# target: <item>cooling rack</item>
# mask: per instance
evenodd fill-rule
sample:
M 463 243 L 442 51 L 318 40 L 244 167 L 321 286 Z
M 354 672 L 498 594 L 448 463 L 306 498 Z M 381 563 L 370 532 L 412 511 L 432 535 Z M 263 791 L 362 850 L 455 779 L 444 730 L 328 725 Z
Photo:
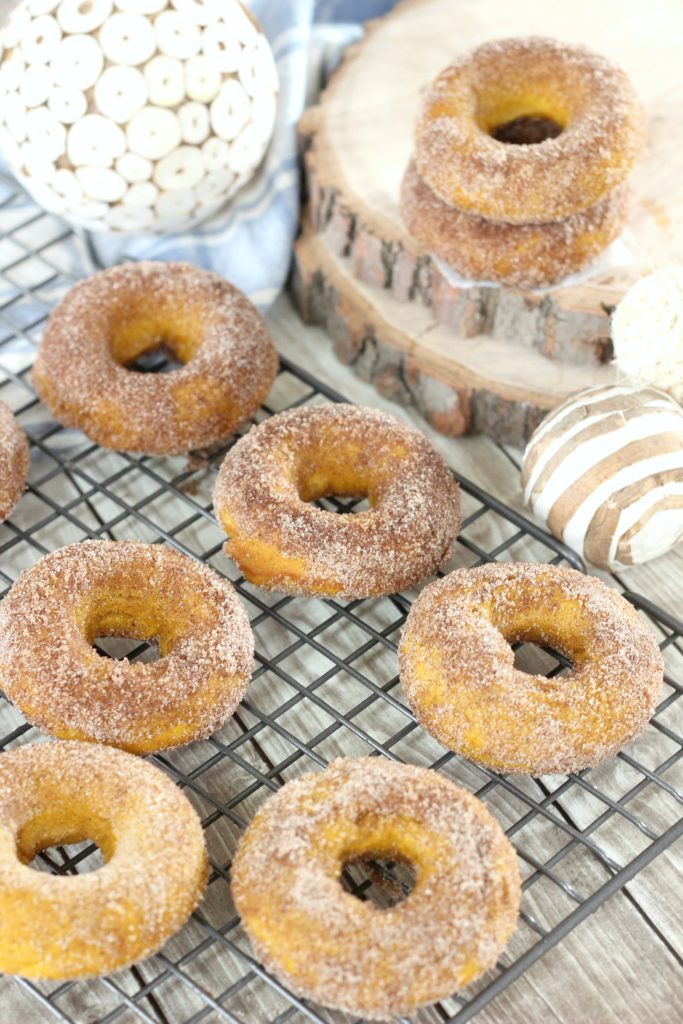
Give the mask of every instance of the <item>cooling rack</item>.
M 256 636 L 256 671 L 248 693 L 233 719 L 209 740 L 151 758 L 183 788 L 202 817 L 213 868 L 205 899 L 186 927 L 151 960 L 107 978 L 59 984 L 0 978 L 2 1020 L 166 1024 L 351 1022 L 353 1018 L 301 1001 L 268 975 L 253 958 L 231 902 L 228 882 L 231 857 L 243 828 L 270 793 L 303 771 L 321 769 L 335 756 L 373 754 L 429 766 L 476 793 L 501 821 L 518 852 L 524 891 L 520 926 L 496 969 L 458 995 L 414 1016 L 424 1024 L 471 1021 L 489 1002 L 682 835 L 680 781 L 682 745 L 675 716 L 683 678 L 683 623 L 642 595 L 625 593 L 658 637 L 668 665 L 663 698 L 646 733 L 608 763 L 576 776 L 540 779 L 497 775 L 445 751 L 418 728 L 403 698 L 396 672 L 396 644 L 413 594 L 350 602 L 282 597 L 249 586 L 222 552 L 223 536 L 211 512 L 211 489 L 225 450 L 179 458 L 138 457 L 99 449 L 78 432 L 61 428 L 40 405 L 31 387 L 30 366 L 46 315 L 68 286 L 89 269 L 87 246 L 60 221 L 40 211 L 8 179 L 0 178 L 0 397 L 14 410 L 32 442 L 29 488 L 9 521 L 0 526 L 0 585 L 4 593 L 22 569 L 61 545 L 84 538 L 134 538 L 171 545 L 231 578 L 247 606 Z M 464 520 L 453 564 L 473 566 L 493 559 L 545 561 L 584 569 L 577 555 L 475 485 L 462 478 Z M 286 407 L 338 400 L 342 397 L 285 359 L 268 401 L 256 421 Z M 358 866 L 343 874 L 343 884 L 360 898 L 395 899 L 398 882 L 392 865 Z M 99 862 L 97 849 L 87 843 L 43 851 L 33 866 L 62 874 L 93 869 Z M 41 739 L 0 696 L 0 750 Z M 518 653 L 520 666 L 557 675 L 565 666 L 552 653 L 526 647 Z M 101 640 L 101 653 L 135 659 L 155 656 L 145 644 Z M 168 369 L 162 357 L 154 354 L 136 368 L 151 373 Z M 359 503 L 330 500 L 326 507 L 352 513 Z

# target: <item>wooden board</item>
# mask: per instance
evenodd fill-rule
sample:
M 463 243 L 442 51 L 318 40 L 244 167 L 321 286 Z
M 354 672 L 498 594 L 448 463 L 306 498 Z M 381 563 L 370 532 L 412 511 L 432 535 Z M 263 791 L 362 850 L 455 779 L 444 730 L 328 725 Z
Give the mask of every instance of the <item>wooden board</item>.
M 426 305 L 453 334 L 453 351 L 461 339 L 484 334 L 504 343 L 534 348 L 550 359 L 595 367 L 610 358 L 608 315 L 630 284 L 649 268 L 683 259 L 683 80 L 678 72 L 683 24 L 683 6 L 675 0 L 606 0 L 597 19 L 590 0 L 545 6 L 533 0 L 458 0 L 404 0 L 386 17 L 369 25 L 365 39 L 348 51 L 317 106 L 306 112 L 299 125 L 305 154 L 311 220 L 333 253 L 350 261 L 354 277 L 405 302 Z M 490 38 L 526 34 L 549 35 L 572 42 L 584 42 L 623 66 L 631 77 L 648 113 L 648 153 L 633 175 L 633 202 L 627 237 L 632 260 L 575 284 L 540 293 L 488 286 L 460 288 L 449 282 L 425 249 L 409 235 L 402 222 L 398 204 L 400 181 L 413 146 L 413 129 L 421 92 L 438 71 L 458 54 Z
M 547 359 L 532 347 L 518 347 L 489 336 L 458 338 L 423 304 L 401 302 L 391 292 L 355 279 L 351 261 L 332 252 L 325 237 L 306 227 L 295 245 L 294 297 L 303 320 L 324 325 L 333 339 L 338 358 L 352 365 L 360 376 L 373 381 L 381 393 L 405 404 L 414 403 L 436 429 L 451 436 L 479 430 L 499 441 L 519 445 L 524 444 L 545 414 L 576 390 L 615 380 L 613 366 L 572 365 Z

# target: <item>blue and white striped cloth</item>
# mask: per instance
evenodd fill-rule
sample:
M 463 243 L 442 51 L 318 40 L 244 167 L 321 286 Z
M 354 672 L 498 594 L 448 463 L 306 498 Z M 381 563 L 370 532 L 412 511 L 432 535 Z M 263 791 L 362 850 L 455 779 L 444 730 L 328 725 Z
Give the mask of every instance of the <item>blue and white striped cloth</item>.
M 260 172 L 227 207 L 199 227 L 187 233 L 162 236 L 109 236 L 99 233 L 91 235 L 91 244 L 101 266 L 127 258 L 185 260 L 205 268 L 213 268 L 244 291 L 263 312 L 270 306 L 285 283 L 291 258 L 291 246 L 297 228 L 300 184 L 297 160 L 296 124 L 322 73 L 331 67 L 345 46 L 361 35 L 363 20 L 379 15 L 392 6 L 392 0 L 255 0 L 250 4 L 273 48 L 280 80 L 279 108 L 274 137 Z

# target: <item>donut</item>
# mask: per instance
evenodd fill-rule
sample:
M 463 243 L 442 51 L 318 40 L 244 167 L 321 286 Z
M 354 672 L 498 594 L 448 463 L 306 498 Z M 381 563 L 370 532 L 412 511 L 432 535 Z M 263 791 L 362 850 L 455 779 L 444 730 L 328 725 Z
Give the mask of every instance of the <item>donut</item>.
M 34 363 L 33 380 L 41 398 L 61 424 L 79 429 L 102 447 L 152 454 L 179 454 L 218 443 L 236 430 L 239 424 L 253 414 L 267 395 L 277 370 L 277 356 L 260 315 L 244 295 L 216 274 L 183 263 L 141 262 L 123 264 L 100 272 L 74 285 L 50 315 Z M 183 366 L 168 373 L 137 373 L 127 368 L 135 359 L 163 344 Z
M 399 648 L 400 678 L 406 698 L 420 725 L 446 747 L 495 771 L 527 773 L 533 775 L 576 772 L 596 765 L 613 755 L 644 729 L 655 708 L 663 679 L 663 664 L 657 642 L 631 605 L 601 581 L 570 569 L 546 564 L 489 564 L 470 570 L 458 570 L 425 588 L 411 608 L 402 633 Z M 558 651 L 573 663 L 570 673 L 552 680 L 515 669 L 512 643 L 527 642 Z
M 104 974 L 123 968 L 154 953 L 180 928 L 198 904 L 208 879 L 208 865 L 201 822 L 187 798 L 162 771 L 147 762 L 112 748 L 74 742 L 54 742 L 29 745 L 0 754 L 0 971 L 30 978 L 61 980 Z M 88 840 L 99 846 L 105 865 L 82 875 L 52 875 L 28 867 L 38 852 L 52 846 Z
M 442 71 L 428 89 L 418 119 L 415 153 L 418 172 L 431 189 L 447 203 L 486 218 L 511 224 L 558 220 L 594 206 L 611 190 L 623 182 L 644 148 L 644 112 L 625 72 L 587 48 L 538 37 L 504 39 L 487 43 L 466 54 Z
M 391 593 L 409 587 L 441 567 L 448 558 L 459 527 L 459 492 L 449 468 L 421 432 L 378 410 L 346 404 L 337 404 L 288 410 L 265 421 L 236 443 L 222 464 L 214 490 L 214 506 L 220 524 L 230 538 L 224 549 L 237 563 L 246 579 L 258 586 L 287 593 L 358 598 Z M 370 509 L 355 515 L 338 515 L 307 503 L 332 494 L 368 498 Z
M 431 252 L 463 276 L 477 280 L 489 280 L 516 287 L 533 288 L 548 286 L 590 264 L 620 233 L 625 223 L 628 210 L 628 188 L 625 184 L 616 187 L 592 207 L 562 220 L 541 224 L 510 224 L 491 221 L 463 211 L 444 202 L 422 179 L 412 160 L 404 175 L 401 191 L 401 214 L 410 233 Z
M 620 569 L 657 558 L 683 539 L 683 408 L 667 394 L 655 388 L 624 384 L 592 388 L 572 396 L 544 419 L 531 438 L 523 456 L 522 483 L 524 501 L 544 527 L 586 559 L 604 569 Z
M 136 753 L 155 752 L 210 736 L 232 715 L 252 676 L 253 638 L 248 617 L 230 583 L 203 565 L 167 547 L 131 541 L 90 540 L 74 543 L 50 554 L 22 573 L 0 605 L 0 686 L 29 722 L 56 738 L 105 743 Z M 100 656 L 92 645 L 94 637 L 121 636 L 158 642 L 160 659 L 142 664 Z
M 0 400 L 0 523 L 8 518 L 24 490 L 29 463 L 29 451 L 26 437 L 8 406 Z
M 520 879 L 515 853 L 498 823 L 479 800 L 434 771 L 378 757 L 336 759 L 323 773 L 308 773 L 286 784 L 262 806 L 244 833 L 231 867 L 232 897 L 258 960 L 296 994 L 367 1019 L 385 1020 L 397 1014 L 406 1015 L 459 989 L 493 966 L 515 928 L 520 902 Z M 408 863 L 416 874 L 415 886 L 403 902 L 384 910 L 343 890 L 339 879 L 344 865 L 372 857 Z

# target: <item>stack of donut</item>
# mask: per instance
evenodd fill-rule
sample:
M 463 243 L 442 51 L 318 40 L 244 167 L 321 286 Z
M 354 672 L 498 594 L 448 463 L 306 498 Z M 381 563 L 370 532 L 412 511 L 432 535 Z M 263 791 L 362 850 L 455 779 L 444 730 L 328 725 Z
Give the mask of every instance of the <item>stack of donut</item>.
M 644 144 L 644 113 L 629 79 L 622 70 L 586 48 L 537 37 L 496 40 L 476 48 L 443 70 L 428 89 L 418 118 L 415 153 L 404 175 L 401 197 L 402 215 L 410 232 L 436 255 L 464 276 L 520 287 L 545 287 L 590 264 L 621 232 L 629 206 L 626 179 Z

